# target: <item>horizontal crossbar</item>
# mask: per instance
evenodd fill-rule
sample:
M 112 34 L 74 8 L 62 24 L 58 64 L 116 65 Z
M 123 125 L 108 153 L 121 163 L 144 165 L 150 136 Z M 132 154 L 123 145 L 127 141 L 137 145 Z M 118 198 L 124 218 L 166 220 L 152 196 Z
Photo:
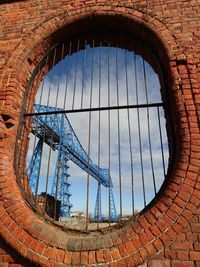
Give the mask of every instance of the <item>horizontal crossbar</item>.
M 101 111 L 110 110 L 127 109 L 144 108 L 157 107 L 164 106 L 164 103 L 153 103 L 151 104 L 147 104 L 129 105 L 115 106 L 105 107 L 89 108 L 65 110 L 58 110 L 52 111 L 27 113 L 23 116 L 36 116 L 43 115 L 60 114 L 75 113 L 84 112 Z

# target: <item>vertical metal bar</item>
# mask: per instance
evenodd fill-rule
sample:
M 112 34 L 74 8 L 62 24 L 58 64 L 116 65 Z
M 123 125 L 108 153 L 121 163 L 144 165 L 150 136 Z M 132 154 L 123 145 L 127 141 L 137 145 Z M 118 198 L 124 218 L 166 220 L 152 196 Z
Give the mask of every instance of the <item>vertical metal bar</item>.
M 52 148 L 50 144 L 49 151 L 47 167 L 46 179 L 45 190 L 44 208 L 44 214 L 46 211 L 47 199 L 47 195 L 49 179 L 50 165 L 51 154 Z M 49 104 L 51 92 L 52 90 L 52 85 L 50 84 L 52 80 L 53 72 L 51 74 L 49 86 L 47 102 L 47 112 L 48 110 Z M 57 51 L 57 47 L 55 47 L 53 57 L 53 63 L 52 70 L 55 64 L 56 55 Z M 43 138 L 43 143 L 45 139 L 45 133 L 44 131 Z M 48 114 L 47 116 L 46 114 L 45 119 L 45 125 L 46 123 Z M 52 138 L 53 140 L 53 137 Z
M 80 42 L 78 39 L 77 44 L 76 59 L 75 64 L 75 68 L 74 83 L 74 90 L 73 94 L 72 107 L 72 111 L 74 108 L 75 97 L 76 91 L 77 76 L 77 71 L 78 59 L 78 55 Z
M 41 103 L 42 96 L 43 92 L 44 84 L 44 78 L 42 81 L 41 91 L 40 94 L 39 103 Z M 33 148 L 32 157 L 30 158 L 33 158 L 34 153 L 36 146 L 36 141 L 37 137 L 35 136 L 34 136 Z M 36 183 L 36 193 L 35 191 L 34 201 L 36 202 L 37 191 L 39 176 Z M 38 73 L 40 73 L 40 69 L 39 67 Z M 48 59 L 48 56 L 47 57 Z
M 86 58 L 87 44 L 87 40 L 85 40 L 84 55 L 83 61 L 82 72 L 82 85 L 81 100 L 81 110 L 83 107 L 83 96 L 84 90 L 85 76 L 85 70 Z
M 108 111 L 108 170 L 109 180 L 108 197 L 108 211 L 109 225 L 110 227 L 111 219 L 111 209 L 110 192 L 111 183 L 110 170 L 110 160 L 111 148 L 110 139 L 111 135 L 110 130 L 110 125 L 111 121 L 110 114 L 110 108 Z M 108 56 L 107 60 L 108 64 L 108 96 L 108 107 L 110 107 L 110 44 L 108 44 Z
M 47 169 L 46 180 L 45 189 L 45 193 L 44 206 L 44 210 L 43 212 L 45 213 L 47 209 L 47 197 L 48 185 L 49 179 L 50 165 L 51 153 L 52 149 L 51 151 L 51 146 L 50 146 L 48 158 Z
M 162 133 L 161 129 L 160 114 L 160 110 L 158 106 L 157 108 L 158 119 L 159 131 L 160 140 L 161 148 L 162 161 L 163 169 L 163 173 L 166 178 L 165 164 L 164 151 L 163 146 Z
M 154 170 L 153 160 L 152 151 L 151 136 L 150 132 L 150 128 L 149 111 L 149 107 L 147 106 L 147 120 L 148 134 L 149 150 L 150 157 L 151 167 L 153 182 L 154 189 L 154 193 L 156 196 L 156 186 Z M 149 104 L 148 101 L 147 83 L 146 71 L 144 59 L 143 60 L 143 67 L 144 83 L 145 91 L 146 101 L 147 105 Z
M 57 200 L 58 194 L 59 178 L 59 174 L 56 178 L 56 191 L 55 195 L 54 210 L 54 220 L 56 219 L 57 207 Z M 55 107 L 58 107 L 58 97 L 60 89 L 61 72 L 61 63 L 59 66 L 59 77 L 57 89 L 56 99 L 55 103 Z M 64 58 L 64 54 L 65 44 L 63 42 L 62 46 L 61 59 L 61 62 Z M 54 115 L 54 124 L 55 126 L 55 121 L 56 115 Z M 53 131 L 52 133 L 52 141 L 53 139 Z M 61 167 L 59 166 L 58 166 L 59 168 Z M 61 122 L 62 124 L 62 119 Z M 60 171 L 59 169 L 58 172 Z
M 72 47 L 72 41 L 69 42 L 68 55 L 68 59 L 67 64 L 66 75 L 65 88 L 64 101 L 63 106 L 63 110 L 65 110 L 67 101 L 68 87 L 70 72 L 71 61 Z M 62 118 L 60 122 L 60 127 L 62 131 L 64 126 L 62 122 Z M 56 191 L 58 191 L 59 182 L 57 178 L 57 182 Z M 57 200 L 57 196 L 58 192 L 56 192 L 56 198 Z
M 61 74 L 61 64 L 59 64 L 59 68 L 58 81 L 56 95 L 55 104 L 55 108 L 59 107 L 58 106 L 58 98 L 60 90 L 60 86 Z M 61 62 L 63 60 L 64 48 L 64 43 L 62 44 L 61 57 Z M 55 122 L 55 119 L 54 120 Z
M 33 148 L 32 157 L 30 158 L 33 158 L 34 153 L 36 146 L 36 141 L 37 137 L 35 135 L 34 137 L 34 141 Z M 37 195 L 35 191 L 34 201 L 35 200 L 36 202 L 36 195 Z M 38 182 L 39 178 L 39 176 L 36 183 L 37 185 L 39 181 Z M 30 182 L 30 181 L 29 180 L 29 182 Z M 37 186 L 36 187 L 37 189 Z M 37 190 L 36 189 L 36 191 L 37 191 Z
M 145 188 L 144 177 L 143 162 L 142 147 L 141 134 L 140 117 L 140 112 L 138 107 L 137 109 L 137 116 L 138 132 L 139 141 L 140 155 L 141 171 L 142 178 L 142 182 L 143 196 L 144 207 L 146 207 L 146 197 Z M 135 53 L 134 52 L 134 62 L 135 78 L 136 94 L 136 103 L 138 106 L 139 102 L 138 89 L 137 72 L 136 57 Z
M 40 93 L 39 105 L 41 105 L 43 96 L 44 88 L 45 80 L 45 76 L 42 81 L 41 94 Z M 37 198 L 39 186 L 39 181 L 40 175 L 39 176 L 38 174 L 38 178 L 36 184 L 36 188 L 35 199 L 35 203 L 37 202 Z M 49 58 L 49 54 L 47 54 L 45 66 L 47 67 L 47 65 Z M 41 163 L 41 162 L 40 160 L 39 169 L 39 175 L 40 173 Z M 36 135 L 35 137 L 34 144 L 36 140 Z M 34 149 L 35 151 L 35 146 Z M 34 154 L 34 151 L 33 152 Z
M 25 121 L 24 130 L 22 131 L 24 131 L 23 135 L 22 140 L 24 140 L 24 144 L 22 141 L 21 149 L 23 151 L 22 155 L 23 155 L 22 162 L 22 173 L 23 183 L 25 178 L 26 180 L 26 172 L 25 168 L 26 164 L 26 159 L 28 147 L 29 142 L 28 141 L 28 136 L 30 132 L 29 131 L 31 123 L 31 117 L 25 120 L 29 120 L 27 121 Z M 23 150 L 22 149 L 22 144 L 24 148 Z M 27 187 L 24 189 L 27 190 Z M 24 187 L 24 184 L 23 185 Z
M 58 193 L 59 181 L 59 175 L 60 177 L 59 173 L 61 168 L 60 164 L 62 163 L 59 163 L 58 166 L 58 172 L 56 180 L 56 189 L 55 196 L 54 209 L 54 213 L 53 217 L 54 215 L 54 220 L 56 220 L 57 206 Z
M 100 170 L 99 167 L 100 169 L 101 154 L 100 156 L 101 139 L 101 112 L 99 109 L 98 127 L 98 191 L 100 191 Z M 101 103 L 101 70 L 102 52 L 102 44 L 100 41 L 99 56 L 99 107 L 100 109 Z M 99 201 L 98 205 L 99 209 L 98 214 L 97 228 L 99 228 L 100 214 L 101 211 L 100 202 L 101 201 L 99 197 Z M 101 198 L 101 193 L 100 196 Z
M 50 99 L 52 88 L 51 81 L 52 83 L 52 72 L 51 74 L 49 83 L 49 87 L 47 101 L 46 107 L 47 105 L 47 112 L 48 110 Z M 52 70 L 55 64 L 56 55 L 57 51 L 57 47 L 55 47 L 53 57 Z
M 22 144 L 24 148 L 23 152 L 22 165 L 22 176 L 23 180 L 26 179 L 27 179 L 25 167 L 26 165 L 26 158 L 25 151 L 27 154 L 28 150 L 28 143 L 29 145 L 28 135 L 30 134 L 30 130 L 31 120 L 31 116 L 30 119 L 29 118 L 26 126 L 26 121 L 21 122 L 24 123 L 25 123 L 23 137 L 22 135 L 22 139 L 23 141 L 25 137 L 25 141 L 21 143 L 20 156 L 19 155 L 20 164 L 21 166 L 21 159 L 22 153 L 21 155 L 22 149 Z M 30 85 L 29 90 L 34 84 L 35 80 L 36 76 L 35 78 L 34 76 L 33 80 Z M 36 75 L 37 76 L 38 73 L 40 73 L 41 65 L 40 63 Z M 30 102 L 32 99 L 33 98 L 29 98 L 29 100 L 27 104 L 28 107 L 30 107 Z M 33 149 L 33 153 L 34 155 L 34 151 Z M 26 188 L 25 188 L 26 190 L 28 189 Z M 29 91 L 30 93 L 30 90 Z
M 68 54 L 67 70 L 66 77 L 65 88 L 64 101 L 63 108 L 65 111 L 67 98 L 68 88 L 69 74 L 70 70 L 71 58 L 72 47 L 72 43 L 70 40 Z
M 128 127 L 129 143 L 130 154 L 131 164 L 131 183 L 132 191 L 131 189 L 132 199 L 132 215 L 134 215 L 134 211 L 135 207 L 134 202 L 134 177 L 133 166 L 133 162 L 132 145 L 131 131 L 130 122 L 130 111 L 131 110 L 127 109 L 128 123 Z M 127 62 L 127 53 L 125 49 L 125 67 L 126 83 L 126 87 L 127 101 L 127 105 L 129 105 L 129 88 L 128 79 Z
M 44 86 L 46 74 L 44 78 L 43 76 L 41 91 L 39 102 L 40 105 L 42 102 L 43 95 L 44 91 Z M 49 60 L 49 54 L 47 54 L 45 64 L 45 66 L 46 68 Z
M 120 218 L 118 219 L 122 220 L 122 190 L 121 173 L 121 147 L 120 130 L 120 118 L 119 109 L 117 109 L 117 117 L 118 127 L 117 131 L 118 139 L 118 153 L 119 171 L 119 179 L 120 201 Z M 116 47 L 116 80 L 117 98 L 117 106 L 119 106 L 119 88 L 118 71 L 118 47 Z
M 86 205 L 86 219 L 87 223 L 86 227 L 88 227 L 88 223 L 89 209 L 89 188 L 90 184 L 89 180 L 90 172 L 90 161 L 91 143 L 91 134 L 92 120 L 91 122 L 92 116 L 91 111 L 89 111 L 89 124 L 88 141 L 88 164 L 87 181 L 87 188 Z M 91 80 L 90 97 L 90 109 L 92 106 L 92 99 L 93 81 L 93 73 L 94 49 L 94 41 L 93 39 L 92 50 L 92 54 L 91 71 Z

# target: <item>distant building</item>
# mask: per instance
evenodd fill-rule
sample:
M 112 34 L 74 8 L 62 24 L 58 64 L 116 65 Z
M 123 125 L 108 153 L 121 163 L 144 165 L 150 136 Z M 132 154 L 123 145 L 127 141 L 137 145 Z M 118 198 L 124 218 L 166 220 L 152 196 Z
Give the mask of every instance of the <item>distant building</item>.
M 71 218 L 75 219 L 84 220 L 86 219 L 86 216 L 84 212 L 80 211 L 72 211 L 71 214 Z
M 60 216 L 60 211 L 61 201 L 59 200 L 55 200 L 55 198 L 51 195 L 47 194 L 47 196 L 44 192 L 37 196 L 37 203 L 39 207 L 41 210 L 41 212 L 45 212 L 48 216 L 58 221 Z M 46 212 L 45 210 L 45 196 L 46 197 Z

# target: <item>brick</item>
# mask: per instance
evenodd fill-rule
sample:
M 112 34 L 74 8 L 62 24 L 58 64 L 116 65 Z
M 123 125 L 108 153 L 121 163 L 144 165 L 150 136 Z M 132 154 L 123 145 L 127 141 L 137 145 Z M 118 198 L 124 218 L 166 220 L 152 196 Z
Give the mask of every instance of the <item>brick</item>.
M 184 250 L 188 251 L 188 250 L 192 249 L 192 242 L 190 241 L 175 241 L 171 246 L 172 249 L 175 250 Z
M 121 259 L 117 262 L 118 266 L 119 267 L 127 267 L 127 265 L 124 259 Z
M 194 244 L 194 248 L 196 251 L 200 251 L 200 242 L 195 242 Z
M 111 262 L 109 265 L 109 267 L 118 267 L 118 264 L 115 262 Z
M 134 244 L 134 246 L 137 250 L 138 249 L 140 248 L 142 244 L 139 238 L 132 238 L 132 244 Z
M 128 256 L 128 254 L 129 254 L 125 245 L 124 244 L 120 244 L 122 245 L 119 245 L 119 250 L 122 257 Z
M 112 257 L 111 256 L 110 251 L 106 250 L 104 250 L 104 256 L 105 262 L 111 262 L 112 261 Z
M 105 261 L 104 260 L 103 251 L 101 250 L 99 251 L 97 251 L 96 254 L 97 263 L 104 263 Z
M 56 259 L 58 262 L 62 262 L 63 264 L 65 254 L 63 250 L 59 249 L 57 252 Z
M 144 248 L 143 247 L 140 251 L 141 259 L 142 257 L 143 261 L 146 261 L 149 255 L 146 249 Z
M 198 234 L 196 233 L 187 232 L 186 235 L 186 239 L 189 241 L 198 241 Z
M 190 260 L 196 261 L 200 261 L 200 253 L 196 251 L 192 251 L 188 254 L 190 255 Z
M 194 263 L 190 261 L 186 262 L 182 261 L 173 261 L 171 266 L 174 267 L 194 267 Z
M 86 265 L 88 264 L 88 252 L 81 252 L 81 264 Z
M 134 242 L 129 241 L 125 243 L 126 248 L 129 254 L 131 254 L 135 252 L 136 250 L 135 246 L 134 245 L 133 246 Z
M 113 260 L 117 260 L 121 258 L 119 251 L 117 248 L 113 248 L 111 251 L 111 255 L 113 259 Z
M 170 267 L 170 261 L 168 260 L 150 260 L 148 266 L 149 267 Z
M 196 224 L 197 223 L 191 225 L 191 229 L 193 233 L 200 233 L 200 223 Z
M 173 260 L 177 260 L 177 252 L 174 251 L 168 248 L 166 248 L 165 251 L 165 257 L 168 259 Z
M 95 264 L 96 263 L 95 256 L 95 252 L 91 251 L 89 253 L 89 264 Z
M 148 239 L 148 238 L 145 233 L 146 232 L 141 232 L 139 236 L 140 239 L 143 245 L 147 244 L 149 240 Z
M 176 241 L 185 241 L 186 239 L 185 230 L 184 228 L 184 233 L 181 233 L 177 236 Z
M 75 264 L 77 265 L 80 264 L 80 252 L 73 252 L 72 255 L 72 264 L 76 265 Z
M 178 260 L 187 261 L 189 260 L 189 255 L 188 251 L 177 251 L 177 258 Z
M 151 255 L 152 256 L 156 254 L 156 250 L 152 244 L 150 244 L 146 246 L 146 248 L 150 256 Z

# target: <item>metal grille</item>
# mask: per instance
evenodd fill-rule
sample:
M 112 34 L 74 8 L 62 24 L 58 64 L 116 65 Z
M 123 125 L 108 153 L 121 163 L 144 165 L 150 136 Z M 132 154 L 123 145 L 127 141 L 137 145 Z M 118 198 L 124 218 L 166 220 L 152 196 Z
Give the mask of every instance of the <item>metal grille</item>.
M 38 90 L 32 112 L 26 110 L 26 106 L 31 106 L 31 101 L 24 106 L 23 127 L 21 140 L 25 139 L 19 153 L 18 160 L 23 178 L 21 184 L 26 197 L 33 207 L 53 220 L 69 227 L 80 229 L 96 229 L 111 225 L 134 216 L 148 205 L 157 194 L 167 174 L 169 153 L 166 124 L 159 80 L 157 75 L 149 64 L 140 56 L 131 51 L 113 46 L 108 43 L 83 40 L 64 43 L 57 46 L 48 53 L 36 70 L 28 86 L 30 92 L 39 82 L 41 72 L 51 67 L 50 71 L 43 78 Z M 28 178 L 29 184 L 25 186 L 25 182 Z

